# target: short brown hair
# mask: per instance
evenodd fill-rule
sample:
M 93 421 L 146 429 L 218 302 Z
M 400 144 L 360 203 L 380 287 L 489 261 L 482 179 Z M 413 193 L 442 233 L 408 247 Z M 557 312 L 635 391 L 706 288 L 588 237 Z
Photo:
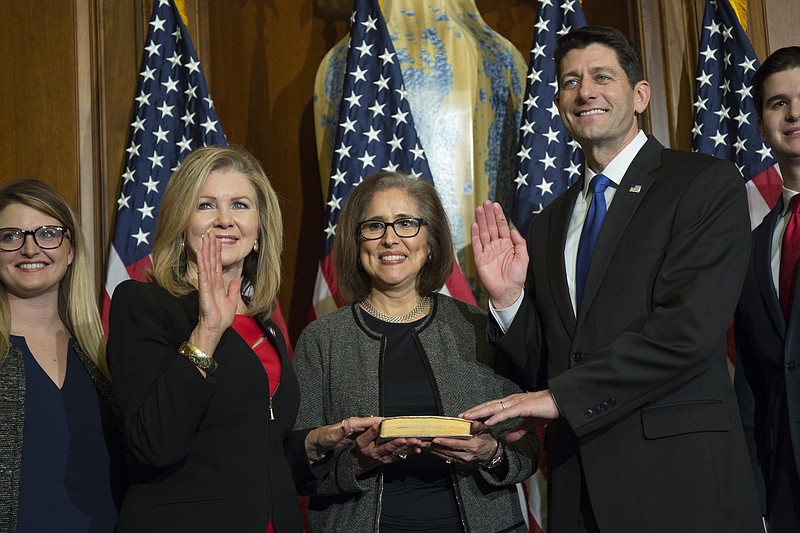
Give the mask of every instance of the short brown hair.
M 249 180 L 256 193 L 259 223 L 258 236 L 259 252 L 251 252 L 245 259 L 242 272 L 242 296 L 248 307 L 249 314 L 267 317 L 274 311 L 274 299 L 279 289 L 281 276 L 280 268 L 283 245 L 283 229 L 279 200 L 260 163 L 251 154 L 241 147 L 231 145 L 226 147 L 212 146 L 200 148 L 189 154 L 172 175 L 164 193 L 158 217 L 158 223 L 153 246 L 153 276 L 158 283 L 172 294 L 183 295 L 196 289 L 187 276 L 188 257 L 184 250 L 184 236 L 190 217 L 196 208 L 200 192 L 209 174 L 217 169 L 241 173 Z
M 373 198 L 376 193 L 392 189 L 402 190 L 415 201 L 419 216 L 427 223 L 427 241 L 429 256 L 418 275 L 416 285 L 418 293 L 423 296 L 436 291 L 442 287 L 452 271 L 454 261 L 453 242 L 446 214 L 436 190 L 431 184 L 408 175 L 395 172 L 380 172 L 365 179 L 352 191 L 342 210 L 337 228 L 333 248 L 334 259 L 341 294 L 352 301 L 358 301 L 367 297 L 371 288 L 371 281 L 360 261 L 360 247 L 362 242 L 358 229 L 358 223 L 364 220 Z

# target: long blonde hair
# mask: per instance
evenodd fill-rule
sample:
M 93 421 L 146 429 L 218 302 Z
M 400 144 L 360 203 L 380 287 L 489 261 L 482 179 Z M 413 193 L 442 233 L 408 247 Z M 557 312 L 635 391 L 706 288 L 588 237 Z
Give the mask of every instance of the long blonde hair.
M 259 221 L 258 241 L 260 250 L 251 252 L 245 259 L 242 272 L 242 296 L 248 307 L 248 314 L 268 318 L 274 310 L 274 299 L 280 287 L 281 271 L 281 255 L 283 247 L 283 227 L 278 197 L 258 161 L 248 152 L 242 148 L 232 145 L 227 147 L 211 146 L 200 148 L 188 155 L 171 177 L 162 199 L 152 252 L 153 260 L 152 278 L 173 295 L 184 295 L 197 289 L 188 275 L 188 257 L 184 248 L 184 235 L 191 215 L 196 209 L 200 192 L 209 174 L 216 170 L 232 171 L 243 174 L 250 181 L 256 192 Z
M 107 377 L 109 376 L 105 353 L 105 344 L 99 310 L 93 270 L 86 252 L 86 246 L 84 237 L 75 214 L 68 204 L 54 189 L 42 182 L 34 179 L 24 179 L 11 183 L 0 190 L 0 211 L 13 204 L 21 204 L 37 210 L 55 219 L 68 230 L 68 235 L 72 243 L 74 258 L 59 283 L 58 302 L 58 312 L 60 318 L 86 354 Z M 10 348 L 10 335 L 12 320 L 5 286 L 0 282 L 0 361 L 7 356 Z

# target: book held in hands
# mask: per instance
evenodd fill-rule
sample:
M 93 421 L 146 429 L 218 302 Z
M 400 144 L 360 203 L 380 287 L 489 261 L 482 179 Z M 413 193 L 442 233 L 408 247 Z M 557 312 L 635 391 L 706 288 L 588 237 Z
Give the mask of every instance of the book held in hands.
M 400 416 L 384 418 L 380 426 L 379 439 L 408 438 L 412 437 L 419 438 L 447 437 L 452 438 L 471 438 L 471 421 L 456 417 L 434 416 Z

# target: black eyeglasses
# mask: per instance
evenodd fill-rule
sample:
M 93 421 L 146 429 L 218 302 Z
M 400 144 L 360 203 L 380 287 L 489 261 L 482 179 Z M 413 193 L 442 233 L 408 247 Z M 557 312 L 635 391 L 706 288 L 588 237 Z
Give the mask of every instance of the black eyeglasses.
M 425 220 L 421 218 L 412 218 L 399 218 L 392 222 L 387 222 L 379 220 L 367 220 L 358 223 L 358 231 L 362 238 L 366 240 L 376 240 L 381 238 L 385 235 L 387 227 L 392 227 L 397 236 L 403 238 L 410 238 L 418 235 L 422 226 L 427 224 Z
M 7 251 L 15 251 L 20 249 L 24 244 L 27 235 L 31 235 L 39 248 L 44 249 L 53 249 L 57 248 L 62 244 L 65 234 L 68 234 L 69 229 L 59 226 L 46 225 L 32 230 L 24 230 L 17 228 L 4 228 L 0 229 L 0 250 Z

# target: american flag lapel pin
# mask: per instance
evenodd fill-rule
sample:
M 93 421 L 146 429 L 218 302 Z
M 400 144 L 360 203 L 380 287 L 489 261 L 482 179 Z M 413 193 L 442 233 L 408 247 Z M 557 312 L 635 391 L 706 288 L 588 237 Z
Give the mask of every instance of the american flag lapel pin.
M 640 193 L 642 186 L 640 185 L 634 185 L 629 188 L 629 192 L 634 193 Z

